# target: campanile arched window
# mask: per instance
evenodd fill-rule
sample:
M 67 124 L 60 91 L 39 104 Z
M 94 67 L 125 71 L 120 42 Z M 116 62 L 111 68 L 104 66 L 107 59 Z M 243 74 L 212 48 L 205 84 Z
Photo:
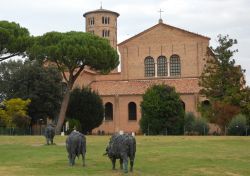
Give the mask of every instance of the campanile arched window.
M 128 105 L 128 119 L 131 120 L 137 120 L 137 112 L 136 114 L 137 110 L 136 105 L 134 102 L 130 102 Z
M 105 120 L 113 120 L 113 104 L 109 102 L 108 101 L 105 105 Z
M 157 60 L 157 76 L 166 76 L 168 75 L 167 62 L 167 58 L 164 56 L 159 56 Z
M 181 68 L 180 57 L 177 55 L 172 55 L 170 58 L 170 76 L 180 76 L 181 74 Z
M 145 58 L 144 63 L 145 73 L 145 77 L 151 77 L 155 76 L 155 68 L 154 59 L 150 56 L 149 56 Z

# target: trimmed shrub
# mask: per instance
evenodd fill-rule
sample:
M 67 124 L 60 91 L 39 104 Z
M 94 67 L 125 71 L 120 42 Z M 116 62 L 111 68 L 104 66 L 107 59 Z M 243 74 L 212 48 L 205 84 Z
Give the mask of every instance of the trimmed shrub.
M 237 115 L 233 118 L 229 124 L 228 129 L 228 134 L 230 135 L 234 135 L 241 136 L 246 134 L 247 123 L 246 116 L 242 114 L 239 114 Z

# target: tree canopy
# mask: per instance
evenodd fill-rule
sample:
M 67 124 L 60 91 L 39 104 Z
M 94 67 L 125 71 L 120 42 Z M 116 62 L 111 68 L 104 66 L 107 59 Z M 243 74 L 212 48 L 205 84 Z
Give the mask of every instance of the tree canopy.
M 156 134 L 180 134 L 183 130 L 184 111 L 182 103 L 180 99 L 179 94 L 176 93 L 174 88 L 166 85 L 154 85 L 146 91 L 143 96 L 143 100 L 141 103 L 142 117 L 140 122 L 140 126 L 143 133 Z
M 16 127 L 14 126 L 20 127 L 24 127 L 28 126 L 30 122 L 30 118 L 27 116 L 27 112 L 28 106 L 31 101 L 29 99 L 25 100 L 23 100 L 19 98 L 14 98 L 16 99 L 5 100 L 1 103 L 0 112 L 0 120 L 3 124 L 4 126 L 9 127 Z
M 19 61 L 0 62 L 0 95 L 1 99 L 8 99 L 15 98 L 30 99 L 31 101 L 28 107 L 28 113 L 34 122 L 35 121 L 42 118 L 46 120 L 47 117 L 54 119 L 58 114 L 62 98 L 62 77 L 60 73 L 56 68 L 48 67 L 44 67 L 37 63 L 28 61 L 25 62 Z
M 25 28 L 14 22 L 2 21 L 0 21 L 0 62 L 9 58 L 16 56 L 25 56 L 27 48 L 31 46 L 32 42 L 32 38 L 30 36 L 28 29 Z
M 233 57 L 234 53 L 238 50 L 232 50 L 233 45 L 238 43 L 236 39 L 230 39 L 228 35 L 226 36 L 218 35 L 218 41 L 219 45 L 215 48 L 211 47 L 214 57 L 208 59 L 204 69 L 200 78 L 200 82 L 199 83 L 202 88 L 200 93 L 205 96 L 209 99 L 215 101 L 222 101 L 237 105 L 239 105 L 240 91 L 244 87 L 245 83 L 244 76 L 244 71 L 240 66 L 236 66 Z
M 91 132 L 94 128 L 98 127 L 102 123 L 104 115 L 104 110 L 102 100 L 99 95 L 95 92 L 88 88 L 85 88 L 81 89 L 77 88 L 72 91 L 70 95 L 70 99 L 66 114 L 67 118 L 80 120 L 79 121 L 82 129 L 81 129 L 83 133 Z
M 200 78 L 199 84 L 202 88 L 200 93 L 210 100 L 210 106 L 206 107 L 200 106 L 200 110 L 203 116 L 207 118 L 212 122 L 216 123 L 224 130 L 225 127 L 237 113 L 239 113 L 243 98 L 242 95 L 245 86 L 244 73 L 245 71 L 239 65 L 235 65 L 235 60 L 233 59 L 234 53 L 238 51 L 233 49 L 233 45 L 237 44 L 237 39 L 231 39 L 228 35 L 224 36 L 220 35 L 218 37 L 218 45 L 215 49 L 211 47 L 213 57 L 208 59 Z
M 42 36 L 36 37 L 34 45 L 29 49 L 28 54 L 30 59 L 47 60 L 52 62 L 56 64 L 58 68 L 61 72 L 67 85 L 67 87 L 62 103 L 57 125 L 57 133 L 60 132 L 65 119 L 65 115 L 69 100 L 69 95 L 72 88 L 77 78 L 87 65 L 91 69 L 98 71 L 102 73 L 107 73 L 117 67 L 119 63 L 119 58 L 116 50 L 112 48 L 109 44 L 108 40 L 99 37 L 95 35 L 89 33 L 77 32 L 72 31 L 72 32 L 61 33 L 59 32 L 51 32 L 47 33 Z

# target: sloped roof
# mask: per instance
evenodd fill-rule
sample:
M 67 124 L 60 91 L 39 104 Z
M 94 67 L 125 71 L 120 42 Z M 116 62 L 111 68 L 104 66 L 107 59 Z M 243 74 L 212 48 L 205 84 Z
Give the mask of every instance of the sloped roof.
M 85 16 L 91 13 L 112 13 L 116 15 L 117 15 L 118 18 L 119 14 L 119 13 L 112 11 L 100 8 L 100 9 L 95 10 L 91 11 L 89 11 L 83 14 L 84 17 L 87 17 Z
M 186 94 L 191 93 L 198 93 L 200 89 L 199 85 L 198 84 L 198 78 L 182 78 L 180 79 L 164 79 L 140 80 L 120 81 L 104 81 L 92 82 L 90 85 L 91 88 L 99 93 L 99 95 L 141 95 L 145 93 L 146 90 L 150 87 L 155 84 L 166 84 L 175 88 L 178 93 Z
M 144 34 L 145 33 L 150 31 L 162 25 L 163 26 L 177 30 L 187 33 L 189 33 L 189 34 L 204 38 L 210 40 L 210 38 L 199 34 L 188 31 L 180 28 L 168 25 L 164 23 L 159 23 L 141 32 L 126 40 L 118 44 L 119 45 L 117 46 L 122 45 L 133 39 L 138 37 Z

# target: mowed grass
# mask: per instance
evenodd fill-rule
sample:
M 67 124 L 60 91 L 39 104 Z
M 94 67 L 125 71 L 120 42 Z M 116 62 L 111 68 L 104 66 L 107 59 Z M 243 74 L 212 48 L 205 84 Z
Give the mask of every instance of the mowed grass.
M 80 158 L 76 160 L 76 164 L 73 168 L 68 165 L 67 153 L 65 147 L 65 141 L 66 137 L 56 136 L 55 141 L 56 145 L 49 146 L 45 145 L 45 138 L 41 136 L 0 136 L 0 176 L 78 176 L 92 175 L 109 176 L 132 175 L 153 176 L 151 175 L 167 176 L 250 176 L 250 137 L 238 137 L 188 136 L 136 136 L 137 144 L 137 149 L 134 169 L 133 173 L 124 174 L 119 168 L 119 163 L 117 160 L 117 170 L 113 171 L 111 168 L 111 163 L 109 159 L 103 155 L 110 136 L 87 136 L 86 168 L 81 166 L 82 162 Z

